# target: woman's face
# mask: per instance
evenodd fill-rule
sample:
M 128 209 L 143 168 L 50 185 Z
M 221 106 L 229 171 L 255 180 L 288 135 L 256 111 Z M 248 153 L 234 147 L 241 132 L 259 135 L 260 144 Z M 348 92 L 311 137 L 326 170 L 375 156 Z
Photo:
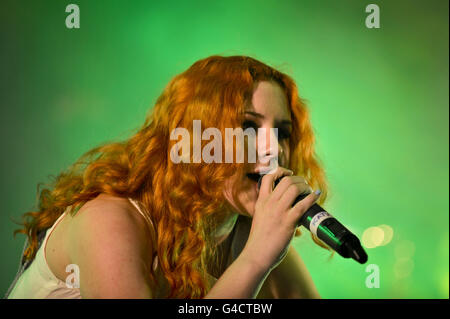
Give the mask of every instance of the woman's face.
M 289 146 L 289 141 L 292 130 L 292 126 L 290 113 L 287 98 L 283 90 L 277 83 L 270 81 L 262 81 L 257 84 L 253 94 L 251 104 L 245 110 L 245 117 L 243 125 L 244 130 L 249 127 L 253 127 L 258 135 L 258 128 L 263 128 L 266 134 L 265 145 L 256 145 L 259 154 L 266 156 L 261 158 L 260 156 L 256 156 L 256 163 L 246 164 L 246 170 L 244 176 L 239 176 L 236 184 L 236 189 L 232 188 L 234 179 L 228 180 L 224 191 L 225 197 L 237 213 L 248 216 L 253 216 L 255 204 L 258 196 L 257 186 L 257 182 L 254 176 L 247 174 L 258 174 L 268 168 L 270 164 L 267 159 L 274 155 L 270 147 L 270 138 L 272 138 L 274 143 L 278 143 L 278 165 L 284 167 L 288 167 L 290 151 Z M 271 132 L 271 128 L 278 128 L 278 141 L 275 135 L 270 136 Z M 236 200 L 233 199 L 232 192 L 234 190 L 237 196 Z M 260 137 L 257 136 L 256 142 Z

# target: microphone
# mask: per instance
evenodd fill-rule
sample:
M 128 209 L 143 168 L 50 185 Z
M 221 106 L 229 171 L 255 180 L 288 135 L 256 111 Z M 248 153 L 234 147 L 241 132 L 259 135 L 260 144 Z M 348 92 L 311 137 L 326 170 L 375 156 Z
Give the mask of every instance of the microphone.
M 358 238 L 345 227 L 335 218 L 319 205 L 315 203 L 305 212 L 298 222 L 297 226 L 303 226 L 320 239 L 344 258 L 351 258 L 362 264 L 367 263 L 368 257 L 361 244 Z M 311 193 L 304 193 L 296 197 L 292 206 L 293 206 Z M 263 175 L 259 178 L 258 185 L 258 191 L 260 188 Z M 274 181 L 275 188 L 282 178 L 282 177 Z

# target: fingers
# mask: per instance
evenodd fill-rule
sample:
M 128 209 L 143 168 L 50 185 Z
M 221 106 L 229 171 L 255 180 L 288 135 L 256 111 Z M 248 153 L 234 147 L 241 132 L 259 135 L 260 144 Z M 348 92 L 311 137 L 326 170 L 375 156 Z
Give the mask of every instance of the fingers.
M 276 171 L 272 174 L 266 174 L 262 179 L 260 188 L 259 193 L 259 197 L 266 197 L 270 195 L 273 191 L 273 187 L 274 181 L 283 176 L 290 175 L 294 174 L 293 173 L 293 172 L 287 169 L 282 167 L 278 167 Z
M 314 192 L 313 192 L 297 203 L 291 208 L 288 212 L 289 217 L 292 219 L 291 221 L 296 223 L 310 207 L 319 199 L 321 192 L 322 191 L 318 190 Z
M 269 201 L 265 203 L 270 203 L 275 210 L 283 215 L 287 218 L 286 220 L 289 224 L 296 225 L 298 221 L 307 210 L 317 201 L 320 196 L 320 191 L 313 192 L 312 188 L 308 184 L 304 178 L 299 176 L 292 176 L 293 172 L 287 169 L 279 167 L 274 173 L 265 175 L 262 179 L 258 198 L 265 198 Z M 309 194 L 293 206 L 294 200 L 301 194 L 306 194 L 309 193 Z M 281 177 L 281 180 L 273 190 L 274 182 Z
M 280 199 L 283 203 L 287 204 L 285 206 L 286 209 L 291 207 L 295 198 L 300 194 L 308 193 L 312 193 L 312 188 L 309 186 L 304 178 L 300 176 L 286 176 L 288 177 L 283 177 L 273 192 L 272 197 L 276 200 Z

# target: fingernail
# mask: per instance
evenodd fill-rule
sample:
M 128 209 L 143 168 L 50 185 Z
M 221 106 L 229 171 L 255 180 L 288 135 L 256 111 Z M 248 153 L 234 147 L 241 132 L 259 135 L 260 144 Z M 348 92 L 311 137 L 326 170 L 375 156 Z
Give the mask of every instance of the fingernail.
M 288 170 L 291 175 L 293 175 L 295 173 L 291 170 Z
M 323 192 L 319 189 L 314 192 L 317 196 L 318 196 Z

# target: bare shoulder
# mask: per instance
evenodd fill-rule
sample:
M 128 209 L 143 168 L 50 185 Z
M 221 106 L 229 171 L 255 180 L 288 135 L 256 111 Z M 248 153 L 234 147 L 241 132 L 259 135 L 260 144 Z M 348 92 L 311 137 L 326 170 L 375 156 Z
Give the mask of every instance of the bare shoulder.
M 147 280 L 152 255 L 150 239 L 144 218 L 137 211 L 128 199 L 102 194 L 96 198 L 86 203 L 72 218 L 68 231 L 68 252 L 71 262 L 78 265 L 80 269 L 80 288 L 83 297 L 105 298 L 125 298 L 130 297 L 135 298 L 151 296 Z
M 76 239 L 81 235 L 85 236 L 90 235 L 98 237 L 101 236 L 108 240 L 114 240 L 114 238 L 132 240 L 137 241 L 138 245 L 145 249 L 148 245 L 148 241 L 149 237 L 146 222 L 142 215 L 138 213 L 136 209 L 127 198 L 117 197 L 105 194 L 101 194 L 94 199 L 84 204 L 76 214 L 71 219 L 69 230 L 69 238 Z

